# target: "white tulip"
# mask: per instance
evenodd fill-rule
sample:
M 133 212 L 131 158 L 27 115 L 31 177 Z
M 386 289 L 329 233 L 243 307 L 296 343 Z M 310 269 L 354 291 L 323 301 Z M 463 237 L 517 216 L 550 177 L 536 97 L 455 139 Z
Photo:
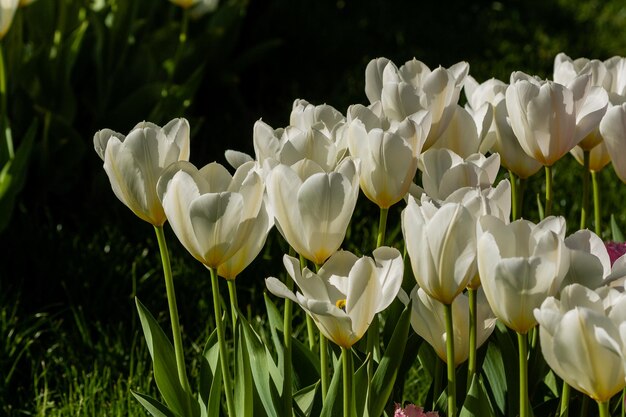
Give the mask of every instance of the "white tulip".
M 432 297 L 445 304 L 451 304 L 456 297 L 462 292 L 470 281 L 476 274 L 476 223 L 468 209 L 457 203 L 445 203 L 439 208 L 427 201 L 423 201 L 420 206 L 413 197 L 409 195 L 407 207 L 402 211 L 402 230 L 406 245 L 407 252 L 411 260 L 414 276 L 419 286 Z
M 121 134 L 108 129 L 99 130 L 94 136 L 94 149 L 104 162 L 104 168 L 108 176 L 115 195 L 140 218 L 156 226 L 162 226 L 167 220 L 156 190 L 157 182 L 160 176 L 169 165 L 178 161 L 187 161 L 189 157 L 189 125 L 186 119 L 173 119 L 162 128 L 148 122 L 142 122 L 135 126 L 127 136 Z
M 198 260 L 210 268 L 217 268 L 238 252 L 250 239 L 263 205 L 264 186 L 260 176 L 253 170 L 255 164 L 251 162 L 240 167 L 232 177 L 223 166 L 217 163 L 211 163 L 199 170 L 189 162 L 179 162 L 170 166 L 160 178 L 157 186 L 158 194 L 172 229 L 185 248 Z
M 626 102 L 624 104 L 612 107 L 607 112 L 600 124 L 600 130 L 609 153 L 615 172 L 622 182 L 626 183 Z
M 358 197 L 359 187 L 359 173 L 358 164 L 348 157 L 332 172 L 324 172 L 316 165 L 303 160 L 293 166 L 279 165 L 272 170 L 267 179 L 267 194 L 271 210 L 274 214 L 277 228 L 289 244 L 301 255 L 317 264 L 321 264 L 341 246 Z
M 284 255 L 285 268 L 300 290 L 294 294 L 278 279 L 271 277 L 266 279 L 266 284 L 269 291 L 277 296 L 290 299 L 301 306 L 312 317 L 320 331 L 325 337 L 342 347 L 349 348 L 363 337 L 375 315 L 389 306 L 398 294 L 402 280 L 404 267 L 401 253 L 394 248 L 380 247 L 373 252 L 374 259 L 367 257 L 359 258 L 348 251 L 338 251 L 331 256 L 316 274 L 307 268 L 301 271 L 299 259 Z
M 625 385 L 623 350 L 619 326 L 626 321 L 626 294 L 619 294 L 615 291 L 604 288 L 596 292 L 581 285 L 574 284 L 564 288 L 560 295 L 560 300 L 553 297 L 548 297 L 534 313 L 539 324 L 541 349 L 545 360 L 555 373 L 568 384 L 599 402 L 607 401 L 614 395 L 622 390 Z
M 547 297 L 556 294 L 569 266 L 569 252 L 564 244 L 565 222 L 563 218 L 549 217 L 536 225 L 526 220 L 518 220 L 508 224 L 495 217 L 487 215 L 478 220 L 478 269 L 483 289 L 494 313 L 508 327 L 522 334 L 527 333 L 536 323 L 533 313 L 533 308 L 538 308 Z

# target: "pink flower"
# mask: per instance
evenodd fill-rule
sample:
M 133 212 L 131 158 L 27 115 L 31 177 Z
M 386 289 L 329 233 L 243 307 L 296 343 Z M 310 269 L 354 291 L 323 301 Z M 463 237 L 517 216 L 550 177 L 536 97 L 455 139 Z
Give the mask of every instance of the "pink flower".
M 424 412 L 422 407 L 415 406 L 414 404 L 409 404 L 404 408 L 402 408 L 401 404 L 396 403 L 395 406 L 394 417 L 439 417 L 438 412 Z
M 613 266 L 614 262 L 619 258 L 625 254 L 626 254 L 626 242 L 616 242 L 610 241 L 605 243 L 605 245 L 610 258 L 611 266 Z

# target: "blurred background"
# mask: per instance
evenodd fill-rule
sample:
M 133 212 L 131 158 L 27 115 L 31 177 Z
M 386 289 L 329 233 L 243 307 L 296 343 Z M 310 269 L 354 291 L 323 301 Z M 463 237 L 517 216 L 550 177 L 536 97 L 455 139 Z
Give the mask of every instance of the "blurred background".
M 162 125 L 175 117 L 186 117 L 192 126 L 191 161 L 199 167 L 214 160 L 225 164 L 224 151 L 231 148 L 252 154 L 252 126 L 260 118 L 275 128 L 288 125 L 292 102 L 299 97 L 315 104 L 328 103 L 344 114 L 349 104 L 368 103 L 364 93 L 364 70 L 370 59 L 385 56 L 399 65 L 415 57 L 432 68 L 468 61 L 471 75 L 481 82 L 493 77 L 507 82 L 513 70 L 551 79 L 555 54 L 602 59 L 626 54 L 626 6 L 622 0 L 431 1 L 223 0 L 202 14 L 193 12 L 184 18 L 183 9 L 165 0 L 39 0 L 18 9 L 1 44 L 6 71 L 6 109 L 18 162 L 0 174 L 5 183 L 0 206 L 0 415 L 146 415 L 128 394 L 130 388 L 154 394 L 150 363 L 135 315 L 133 297 L 138 296 L 162 321 L 168 319 L 158 249 L 151 226 L 139 220 L 115 198 L 91 140 L 98 129 L 109 128 L 125 134 L 138 122 L 146 120 Z M 189 362 L 200 351 L 211 321 L 209 276 L 168 233 Z M 243 305 L 252 317 L 262 321 L 262 278 L 283 272 L 280 260 L 286 248 L 274 230 L 262 255 L 238 280 Z M 579 183 L 580 167 L 569 156 L 555 166 L 557 213 L 576 220 L 580 208 L 571 196 Z M 625 191 L 609 166 L 601 173 L 607 239 L 610 212 L 626 227 Z M 368 240 L 377 211 L 364 207 L 350 231 Z M 532 179 L 529 188 L 539 191 L 544 178 Z M 534 198 L 527 198 L 525 212 L 534 210 Z M 398 212 L 389 218 L 398 225 Z

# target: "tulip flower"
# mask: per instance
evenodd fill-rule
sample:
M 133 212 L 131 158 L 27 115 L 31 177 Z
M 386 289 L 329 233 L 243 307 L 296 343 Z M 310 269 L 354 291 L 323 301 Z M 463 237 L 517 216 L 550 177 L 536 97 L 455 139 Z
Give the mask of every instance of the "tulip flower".
M 556 294 L 569 267 L 569 252 L 564 244 L 565 220 L 561 217 L 548 217 L 536 225 L 526 220 L 517 220 L 507 225 L 500 219 L 487 215 L 479 220 L 477 263 L 483 289 L 495 314 L 505 325 L 521 334 L 525 334 L 536 325 L 533 309 L 538 308 L 545 299 Z
M 439 208 L 427 201 L 419 205 L 413 197 L 409 195 L 407 207 L 402 211 L 402 230 L 415 278 L 420 287 L 432 297 L 445 304 L 450 304 L 465 288 L 470 280 L 475 274 L 475 243 L 475 223 L 470 212 L 460 204 L 454 203 L 446 203 Z
M 622 105 L 626 100 L 626 57 L 615 56 L 603 61 L 610 75 L 610 86 L 606 87 L 607 92 L 609 93 L 609 100 L 612 105 Z
M 495 180 L 500 166 L 498 154 L 493 154 L 487 157 L 481 154 L 474 154 L 465 159 L 448 149 L 430 149 L 422 154 L 421 159 L 422 180 L 424 191 L 432 198 L 438 200 L 444 200 L 455 191 L 464 187 L 472 187 L 489 188 Z
M 115 195 L 140 218 L 156 226 L 162 226 L 167 219 L 156 190 L 157 181 L 165 169 L 171 164 L 178 161 L 186 161 L 189 157 L 189 125 L 186 119 L 173 119 L 162 128 L 148 122 L 142 122 L 135 126 L 127 136 L 121 134 L 108 129 L 99 130 L 94 136 L 94 149 L 104 162 L 104 168 L 108 176 Z
M 561 284 L 561 288 L 574 283 L 581 284 L 588 288 L 595 289 L 602 285 L 604 280 L 608 278 L 612 273 L 609 253 L 602 239 L 590 230 L 580 230 L 569 236 L 564 241 L 566 246 L 570 251 L 570 265 L 566 275 Z
M 603 137 L 611 159 L 615 172 L 622 182 L 626 183 L 626 152 L 623 151 L 626 149 L 626 102 L 624 104 L 612 107 L 607 112 L 600 124 L 600 131 Z
M 267 179 L 267 192 L 269 204 L 274 214 L 278 230 L 297 253 L 319 265 L 321 264 L 341 246 L 358 197 L 359 187 L 359 171 L 357 163 L 348 157 L 334 171 L 327 173 L 314 164 L 308 164 L 305 159 L 293 166 L 279 165 L 272 170 Z M 307 167 L 314 170 L 307 173 Z
M 249 234 L 238 251 L 226 261 L 218 266 L 218 275 L 230 280 L 234 280 L 257 256 L 264 247 L 268 234 L 274 224 L 273 218 L 268 211 L 266 203 L 263 201 L 257 217 L 255 218 Z
M 403 408 L 400 404 L 396 403 L 394 407 L 394 417 L 439 417 L 439 414 L 436 412 L 424 412 L 423 407 L 418 407 L 413 404 L 408 404 Z
M 349 348 L 362 338 L 376 314 L 388 307 L 397 295 L 402 281 L 403 271 L 402 256 L 398 250 L 388 247 L 380 247 L 373 252 L 373 259 L 367 256 L 360 258 L 347 251 L 338 251 L 330 257 L 316 274 L 307 268 L 301 271 L 298 259 L 285 255 L 283 260 L 285 268 L 300 290 L 294 294 L 280 281 L 274 277 L 266 278 L 267 289 L 277 296 L 289 299 L 298 304 L 312 316 L 318 328 L 325 337 L 344 348 Z
M 199 170 L 189 162 L 178 162 L 170 166 L 162 175 L 158 182 L 157 191 L 172 229 L 183 245 L 195 258 L 210 268 L 217 268 L 224 263 L 245 245 L 247 240 L 251 239 L 251 234 L 263 205 L 264 186 L 260 176 L 252 169 L 255 164 L 251 162 L 240 167 L 232 177 L 224 167 L 216 163 L 212 163 Z
M 511 75 L 511 84 L 506 91 L 506 104 L 512 128 L 523 150 L 529 155 L 546 166 L 551 166 L 577 144 L 598 125 L 606 110 L 608 99 L 606 92 L 599 87 L 589 87 L 590 75 L 584 75 L 573 81 L 573 89 L 551 81 L 540 81 L 522 73 L 518 72 Z
M 614 242 L 610 241 L 605 243 L 605 245 L 610 261 L 611 266 L 613 266 L 617 260 L 626 254 L 626 242 Z
M 469 65 L 465 62 L 458 63 L 447 69 L 440 67 L 432 71 L 423 63 L 415 59 L 407 62 L 399 68 L 386 58 L 380 58 L 371 60 L 366 69 L 366 83 L 365 90 L 370 103 L 381 101 L 385 115 L 391 119 L 400 121 L 420 110 L 427 110 L 431 112 L 432 122 L 431 129 L 424 145 L 424 149 L 428 149 L 439 137 L 446 128 L 452 118 L 460 93 L 461 88 L 469 70 Z
M 412 306 L 411 324 L 415 332 L 427 341 L 433 348 L 438 356 L 445 362 L 447 361 L 446 350 L 446 340 L 447 336 L 444 318 L 444 305 L 430 297 L 424 290 L 416 286 L 411 293 Z M 452 315 L 454 330 L 454 366 L 456 367 L 467 360 L 469 356 L 469 344 L 470 320 L 468 316 L 469 300 L 467 295 L 461 294 L 455 298 L 452 304 Z M 477 300 L 477 347 L 481 346 L 489 337 L 495 328 L 496 320 L 484 295 L 483 291 L 479 290 Z
M 419 112 L 414 119 L 406 119 L 412 125 L 406 129 L 392 130 L 383 130 L 381 123 L 370 127 L 357 118 L 349 124 L 348 133 L 350 154 L 354 157 L 360 159 L 360 186 L 366 196 L 381 208 L 386 209 L 401 200 L 407 193 L 417 170 L 418 157 L 430 126 L 430 115 L 426 112 Z
M 626 321 L 626 294 L 620 294 L 614 289 L 603 288 L 596 292 L 581 285 L 574 284 L 564 288 L 560 295 L 560 300 L 550 296 L 533 312 L 539 324 L 541 349 L 546 361 L 553 371 L 569 385 L 589 396 L 600 403 L 606 402 L 626 385 L 625 381 L 619 324 Z
M 347 155 L 347 144 L 344 139 L 344 133 L 345 117 L 331 106 L 326 105 L 314 106 L 303 100 L 295 100 L 290 118 L 290 125 L 285 128 L 275 129 L 260 120 L 255 123 L 253 130 L 254 158 L 244 153 L 231 150 L 226 151 L 226 157 L 230 164 L 236 168 L 247 161 L 256 160 L 263 169 L 268 171 L 278 164 L 292 165 L 303 159 L 308 159 L 314 161 L 326 172 L 332 171 Z

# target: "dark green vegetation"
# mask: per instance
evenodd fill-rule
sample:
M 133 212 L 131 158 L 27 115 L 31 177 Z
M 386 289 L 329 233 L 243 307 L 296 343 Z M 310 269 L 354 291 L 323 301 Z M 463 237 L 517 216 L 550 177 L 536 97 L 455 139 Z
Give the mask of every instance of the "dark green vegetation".
M 30 127 L 36 131 L 21 192 L 15 197 L 12 215 L 0 238 L 0 415 L 124 416 L 145 414 L 129 393 L 129 388 L 155 394 L 146 348 L 140 333 L 133 300 L 135 294 L 165 324 L 167 309 L 157 247 L 151 226 L 140 221 L 115 198 L 92 146 L 93 133 L 105 127 L 125 133 L 142 119 L 162 124 L 178 116 L 188 117 L 193 130 L 191 160 L 199 166 L 214 160 L 224 163 L 223 151 L 228 148 L 252 153 L 252 124 L 259 118 L 276 127 L 287 125 L 293 99 L 304 98 L 317 105 L 325 102 L 344 112 L 349 104 L 364 103 L 364 69 L 370 59 L 384 55 L 399 65 L 415 56 L 431 67 L 468 60 L 471 74 L 481 82 L 492 76 L 506 81 L 513 70 L 551 77 L 553 57 L 562 50 L 574 58 L 581 56 L 603 59 L 626 54 L 626 8 L 621 0 L 496 2 L 434 1 L 224 1 L 214 13 L 189 22 L 186 44 L 179 45 L 182 10 L 165 0 L 105 0 L 102 8 L 94 11 L 89 0 L 40 0 L 18 11 L 12 28 L 2 42 L 8 70 L 8 107 L 15 144 L 18 148 Z M 189 365 L 201 349 L 211 322 L 209 273 L 190 257 L 170 232 L 169 239 Z M 263 277 L 282 273 L 281 258 L 286 248 L 274 230 L 262 255 L 238 280 L 241 307 L 258 326 L 263 326 Z M 576 226 L 579 207 L 580 167 L 568 156 L 555 167 L 557 214 L 565 215 Z M 602 173 L 605 238 L 609 238 L 608 216 L 613 211 L 623 229 L 626 224 L 625 189 L 608 166 Z M 377 212 L 364 198 L 353 221 L 350 242 L 374 242 Z M 524 213 L 535 213 L 535 193 L 541 193 L 543 178 L 540 174 L 529 182 Z M 398 243 L 399 209 L 391 211 L 388 243 Z M 356 252 L 368 252 L 371 247 L 354 247 Z M 419 392 L 414 383 L 406 386 Z

